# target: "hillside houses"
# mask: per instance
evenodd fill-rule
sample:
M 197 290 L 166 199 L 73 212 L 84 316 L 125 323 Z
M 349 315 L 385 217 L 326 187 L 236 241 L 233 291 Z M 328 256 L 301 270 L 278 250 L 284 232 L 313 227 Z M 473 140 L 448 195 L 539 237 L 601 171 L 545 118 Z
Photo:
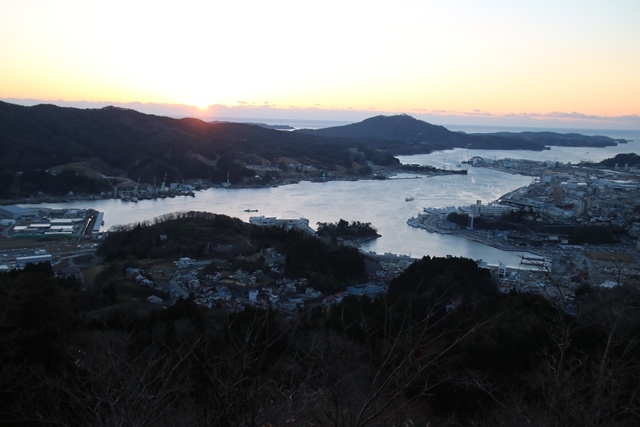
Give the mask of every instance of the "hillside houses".
M 214 260 L 199 260 L 183 257 L 173 261 L 173 268 L 164 269 L 161 273 L 151 274 L 140 268 L 128 268 L 124 274 L 139 285 L 168 292 L 174 302 L 177 298 L 193 298 L 196 303 L 210 308 L 214 306 L 233 311 L 241 310 L 247 306 L 273 309 L 292 314 L 313 307 L 329 308 L 336 303 L 340 303 L 345 297 L 351 295 L 359 297 L 366 296 L 373 298 L 386 292 L 388 288 L 387 282 L 402 270 L 401 265 L 391 260 L 383 262 L 382 270 L 370 274 L 369 283 L 351 286 L 340 292 L 330 295 L 326 295 L 311 286 L 306 278 L 283 277 L 285 257 L 270 248 L 263 250 L 261 255 L 270 261 L 265 264 L 268 273 L 258 270 L 250 272 L 243 269 L 225 270 L 225 264 Z M 206 270 L 205 265 L 215 262 L 217 271 Z M 402 260 L 402 266 L 408 265 L 408 260 Z

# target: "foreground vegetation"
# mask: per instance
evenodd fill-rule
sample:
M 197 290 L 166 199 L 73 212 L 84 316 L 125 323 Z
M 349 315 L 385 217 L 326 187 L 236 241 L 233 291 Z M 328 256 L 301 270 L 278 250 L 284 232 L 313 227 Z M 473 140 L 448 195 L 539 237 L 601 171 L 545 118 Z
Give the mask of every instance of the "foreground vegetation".
M 292 316 L 249 307 L 238 314 L 199 306 L 189 297 L 162 311 L 143 302 L 122 302 L 108 285 L 82 292 L 75 280 L 54 276 L 50 265 L 30 265 L 24 270 L 0 274 L 0 417 L 5 423 L 24 426 L 69 425 L 205 426 L 320 425 L 350 426 L 389 425 L 566 426 L 636 426 L 640 421 L 639 291 L 621 286 L 608 290 L 582 288 L 580 298 L 581 308 L 577 317 L 565 315 L 561 301 L 552 302 L 536 295 L 499 293 L 489 273 L 469 259 L 424 257 L 391 282 L 388 295 L 374 299 L 349 297 L 329 308 L 318 308 Z M 171 218 L 154 225 L 142 225 L 116 234 L 101 250 L 116 263 L 173 251 L 153 239 L 157 232 L 189 236 L 196 229 L 202 241 L 218 239 L 254 247 L 281 243 L 290 274 L 308 274 L 343 285 L 343 279 L 360 275 L 359 258 L 282 229 L 252 229 L 229 217 L 186 213 L 184 218 Z M 324 270 L 341 261 L 354 267 L 346 272 Z M 180 238 L 169 237 L 167 244 L 182 248 Z

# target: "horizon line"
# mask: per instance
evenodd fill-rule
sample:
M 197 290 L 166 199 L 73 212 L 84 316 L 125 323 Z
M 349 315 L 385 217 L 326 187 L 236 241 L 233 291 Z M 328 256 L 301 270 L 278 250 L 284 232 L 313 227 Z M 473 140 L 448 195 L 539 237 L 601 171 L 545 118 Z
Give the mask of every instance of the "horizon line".
M 418 110 L 410 112 L 398 112 L 378 110 L 324 109 L 316 107 L 306 108 L 284 108 L 267 105 L 245 105 L 229 106 L 221 104 L 212 104 L 204 108 L 189 105 L 152 102 L 69 101 L 63 100 L 44 100 L 29 98 L 0 98 L 4 102 L 25 106 L 45 104 L 83 109 L 102 108 L 109 106 L 132 109 L 141 113 L 159 115 L 175 118 L 194 118 L 204 120 L 260 120 L 323 121 L 340 122 L 346 124 L 359 122 L 368 118 L 381 115 L 389 116 L 405 114 L 421 120 L 432 122 L 442 125 L 446 121 L 448 126 L 535 128 L 560 129 L 623 130 L 635 131 L 640 130 L 640 115 L 608 116 L 590 115 L 578 112 L 524 113 L 497 114 L 486 111 L 475 110 L 470 112 L 464 112 L 441 110 Z

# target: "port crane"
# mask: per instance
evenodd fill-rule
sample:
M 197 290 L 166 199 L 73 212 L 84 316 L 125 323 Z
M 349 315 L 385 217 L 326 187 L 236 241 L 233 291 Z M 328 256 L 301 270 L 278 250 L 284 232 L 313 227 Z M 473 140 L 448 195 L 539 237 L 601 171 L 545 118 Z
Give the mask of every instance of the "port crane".
M 112 188 L 114 192 L 114 198 L 118 199 L 118 193 L 117 182 L 116 185 L 112 184 L 110 179 L 107 179 L 108 182 Z
M 134 195 L 135 197 L 139 197 L 139 185 L 141 177 L 139 177 L 136 183 L 134 190 Z
M 167 172 L 165 172 L 165 174 L 159 190 L 162 194 L 166 193 L 167 189 L 166 184 Z

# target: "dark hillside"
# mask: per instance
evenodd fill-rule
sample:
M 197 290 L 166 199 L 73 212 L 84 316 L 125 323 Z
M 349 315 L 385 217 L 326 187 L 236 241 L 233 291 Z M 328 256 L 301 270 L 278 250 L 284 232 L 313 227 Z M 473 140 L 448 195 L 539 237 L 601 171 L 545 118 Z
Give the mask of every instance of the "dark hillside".
M 139 299 L 125 298 L 111 280 L 102 287 L 84 291 L 75 279 L 57 277 L 49 264 L 27 265 L 25 269 L 0 272 L 0 363 L 0 408 L 3 424 L 14 426 L 107 426 L 124 424 L 144 427 L 185 426 L 265 426 L 308 425 L 331 426 L 613 426 L 634 427 L 640 425 L 640 346 L 637 338 L 640 334 L 640 292 L 634 287 L 582 289 L 577 317 L 566 315 L 561 304 L 537 295 L 513 292 L 505 295 L 490 289 L 487 273 L 465 258 L 423 258 L 392 282 L 395 295 L 373 299 L 349 296 L 329 307 L 317 307 L 291 314 L 245 304 L 242 310 L 200 305 L 194 297 L 180 298 L 165 307 Z M 161 224 L 163 231 L 203 229 L 203 234 L 213 236 L 226 225 L 246 236 L 238 219 L 210 216 L 207 222 L 171 221 Z M 291 243 L 312 247 L 284 229 L 253 229 L 253 241 Z M 142 235 L 140 228 L 123 241 L 125 248 Z M 442 309 L 441 305 L 461 295 L 463 303 Z M 106 268 L 122 278 L 124 263 Z M 307 269 L 314 260 L 306 259 L 301 267 Z M 349 254 L 333 253 L 346 262 Z
M 443 127 L 430 124 L 406 115 L 396 116 L 378 116 L 370 118 L 358 123 L 342 126 L 312 130 L 303 129 L 296 132 L 333 138 L 339 138 L 343 140 L 343 144 L 354 144 L 350 141 L 356 140 L 361 151 L 365 152 L 373 150 L 377 153 L 384 153 L 388 155 L 402 155 L 419 154 L 456 147 L 465 147 L 469 144 L 465 134 L 452 132 Z
M 376 116 L 355 124 L 316 130 L 300 130 L 299 132 L 328 137 L 335 137 L 365 140 L 380 140 L 385 141 L 385 145 L 392 154 L 408 154 L 429 152 L 433 150 L 457 148 L 496 149 L 518 149 L 541 150 L 542 146 L 515 138 L 488 138 L 450 131 L 444 127 L 431 124 L 414 118 L 405 114 L 393 116 Z
M 604 136 L 590 136 L 574 133 L 561 133 L 544 131 L 542 132 L 531 132 L 530 131 L 517 133 L 511 132 L 505 132 L 478 134 L 470 134 L 476 136 L 507 138 L 516 138 L 535 143 L 544 146 L 557 146 L 580 147 L 598 147 L 615 146 L 619 143 L 626 143 L 627 141 L 623 139 L 615 139 Z
M 395 116 L 376 116 L 354 124 L 315 130 L 316 131 L 302 130 L 301 132 L 318 134 L 325 136 L 349 138 L 371 138 L 400 141 L 415 142 L 435 142 L 449 139 L 453 137 L 461 136 L 441 126 L 433 125 L 404 114 Z
M 0 159 L 0 169 L 3 173 L 0 182 L 0 197 L 8 197 L 10 190 L 17 196 L 28 191 L 13 180 L 14 174 L 42 169 L 55 174 L 63 170 L 72 170 L 76 173 L 106 184 L 104 176 L 111 176 L 127 181 L 160 182 L 167 173 L 167 182 L 181 182 L 188 179 L 203 179 L 221 183 L 229 173 L 232 183 L 254 174 L 243 167 L 253 164 L 278 166 L 283 157 L 299 163 L 313 165 L 330 171 L 338 167 L 351 169 L 354 159 L 347 147 L 333 143 L 326 138 L 273 130 L 255 125 L 235 123 L 209 123 L 196 119 L 177 119 L 145 114 L 133 110 L 111 107 L 96 109 L 63 108 L 52 105 L 41 105 L 26 107 L 0 102 L 0 145 L 3 155 Z M 66 191 L 79 189 L 65 188 Z
M 288 165 L 304 165 L 336 175 L 369 176 L 373 166 L 395 166 L 398 161 L 392 157 L 399 154 L 416 154 L 453 148 L 542 150 L 547 145 L 610 145 L 625 141 L 571 134 L 564 135 L 539 132 L 516 134 L 467 134 L 448 130 L 405 115 L 372 117 L 359 123 L 326 129 L 285 132 L 250 124 L 222 122 L 211 123 L 191 118 L 180 119 L 144 114 L 133 110 L 113 107 L 94 109 L 63 108 L 53 105 L 21 106 L 0 102 L 0 195 L 0 199 L 32 197 L 40 191 L 48 195 L 62 196 L 70 192 L 91 193 L 110 191 L 112 185 L 131 188 L 139 181 L 141 185 L 164 182 L 177 183 L 196 179 L 219 184 L 229 179 L 233 185 L 255 177 L 252 166 L 278 167 L 288 173 Z
M 239 256 L 254 256 L 263 248 L 275 248 L 286 257 L 284 273 L 290 277 L 307 277 L 310 285 L 323 292 L 341 292 L 350 281 L 364 279 L 364 258 L 356 248 L 325 243 L 316 237 L 307 235 L 299 230 L 286 230 L 280 227 L 256 227 L 225 215 L 202 212 L 180 212 L 157 218 L 151 223 L 125 226 L 115 232 L 111 232 L 103 242 L 98 252 L 107 262 L 161 259 L 177 259 L 181 257 L 213 257 L 222 258 L 232 263 Z
M 573 133 L 563 134 L 551 132 L 525 132 L 517 133 L 509 132 L 469 134 L 451 131 L 442 126 L 433 125 L 404 114 L 392 116 L 378 116 L 367 119 L 361 122 L 348 125 L 314 130 L 303 129 L 298 132 L 328 137 L 358 139 L 370 146 L 374 146 L 380 149 L 384 148 L 389 154 L 403 154 L 426 153 L 434 150 L 457 148 L 480 149 L 518 149 L 539 151 L 550 145 L 557 146 L 587 146 L 594 147 L 611 146 L 627 141 L 619 139 L 614 139 L 604 136 L 587 136 Z
M 599 165 L 610 167 L 637 167 L 640 163 L 640 155 L 632 153 L 621 154 L 616 155 L 615 157 L 606 159 L 600 162 Z

